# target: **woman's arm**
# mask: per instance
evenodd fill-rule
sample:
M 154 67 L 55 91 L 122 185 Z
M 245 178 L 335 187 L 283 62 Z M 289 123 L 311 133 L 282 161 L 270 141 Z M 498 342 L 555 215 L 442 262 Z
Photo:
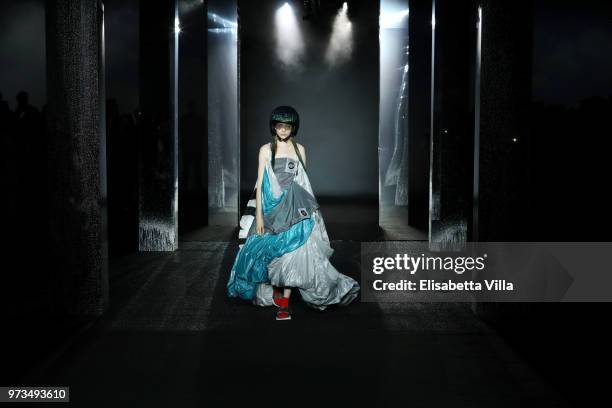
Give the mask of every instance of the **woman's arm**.
M 304 166 L 306 166 L 306 155 L 304 146 L 300 144 L 296 144 L 298 145 L 298 148 L 302 158 Z
M 263 214 L 262 202 L 261 193 L 261 189 L 266 162 L 268 158 L 268 147 L 269 146 L 265 145 L 260 148 L 259 152 L 258 169 L 258 175 L 256 185 L 256 233 L 260 235 L 264 233 Z

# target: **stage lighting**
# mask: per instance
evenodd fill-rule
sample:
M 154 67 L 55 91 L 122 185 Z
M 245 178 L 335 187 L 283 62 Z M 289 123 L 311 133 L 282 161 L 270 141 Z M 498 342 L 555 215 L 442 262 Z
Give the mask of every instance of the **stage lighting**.
M 276 11 L 275 19 L 276 27 L 276 53 L 278 58 L 284 65 L 298 67 L 300 60 L 304 47 L 302 36 L 293 8 L 287 2 Z
M 407 21 L 403 19 L 409 15 L 409 9 L 405 9 L 399 11 L 388 13 L 390 12 L 383 12 L 381 11 L 379 24 L 381 28 L 402 28 L 407 27 Z
M 289 18 L 293 13 L 293 11 L 290 5 L 286 2 L 283 5 L 278 11 L 282 19 L 283 18 Z
M 234 38 L 237 42 L 237 30 L 238 26 L 237 22 L 228 19 L 220 16 L 214 13 L 208 12 L 207 17 L 208 17 L 209 25 L 208 32 L 211 33 L 223 35 L 229 34 L 233 35 Z
M 181 31 L 179 19 L 178 17 L 175 17 L 174 26 L 174 30 L 176 34 L 180 33 Z
M 237 29 L 237 23 L 234 21 L 229 20 L 214 13 L 209 12 L 207 15 L 209 21 L 212 27 L 212 25 L 218 26 L 214 28 L 222 28 Z
M 353 43 L 352 24 L 348 17 L 348 5 L 345 1 L 343 5 L 334 19 L 332 33 L 325 57 L 327 63 L 332 66 L 338 65 L 350 59 L 352 53 Z

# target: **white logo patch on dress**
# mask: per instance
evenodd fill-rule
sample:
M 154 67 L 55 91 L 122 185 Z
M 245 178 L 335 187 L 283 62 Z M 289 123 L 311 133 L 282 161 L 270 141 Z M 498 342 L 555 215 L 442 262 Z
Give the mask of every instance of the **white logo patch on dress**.
M 307 218 L 308 216 L 308 210 L 307 212 L 306 208 L 298 208 L 298 214 L 299 212 L 301 218 Z
M 285 172 L 292 173 L 296 173 L 297 169 L 297 164 L 294 162 L 290 160 L 287 160 L 285 168 Z

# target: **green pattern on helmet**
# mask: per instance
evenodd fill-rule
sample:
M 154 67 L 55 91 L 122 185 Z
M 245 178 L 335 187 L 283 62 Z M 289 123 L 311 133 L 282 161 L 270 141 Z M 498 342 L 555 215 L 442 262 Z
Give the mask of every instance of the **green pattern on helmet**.
M 272 113 L 271 119 L 272 121 L 286 123 L 295 123 L 297 118 L 296 118 L 294 114 L 290 112 L 277 112 L 273 114 Z

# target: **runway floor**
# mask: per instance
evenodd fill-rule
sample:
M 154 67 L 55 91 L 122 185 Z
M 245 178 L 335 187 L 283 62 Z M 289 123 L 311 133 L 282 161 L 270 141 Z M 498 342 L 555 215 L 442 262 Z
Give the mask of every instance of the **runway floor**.
M 282 406 L 339 407 L 561 407 L 569 405 L 554 388 L 534 370 L 495 332 L 474 315 L 468 304 L 444 303 L 355 303 L 347 307 L 318 312 L 306 307 L 296 295 L 292 300 L 293 321 L 276 322 L 274 308 L 262 308 L 226 297 L 225 286 L 238 246 L 233 242 L 192 242 L 182 242 L 179 251 L 171 253 L 138 253 L 114 260 L 110 266 L 110 311 L 103 318 L 61 343 L 48 357 L 25 376 L 23 384 L 70 385 L 71 407 L 171 407 Z M 333 241 L 334 254 L 330 260 L 338 270 L 359 280 L 359 242 Z

